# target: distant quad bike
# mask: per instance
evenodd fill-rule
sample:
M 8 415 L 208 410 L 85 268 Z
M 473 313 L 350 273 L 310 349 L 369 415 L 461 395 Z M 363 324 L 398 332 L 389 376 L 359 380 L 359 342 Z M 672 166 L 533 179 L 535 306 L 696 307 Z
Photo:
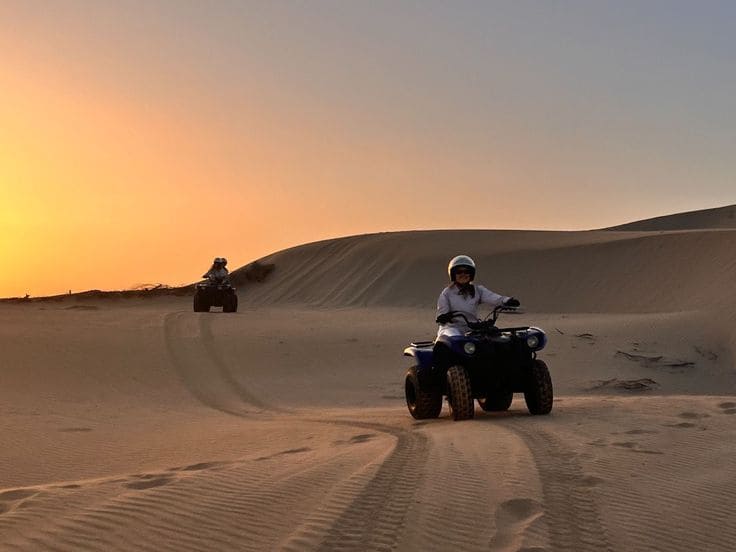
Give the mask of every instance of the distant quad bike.
M 474 418 L 474 398 L 484 411 L 506 411 L 511 405 L 514 393 L 523 393 L 529 412 L 533 415 L 543 415 L 551 412 L 553 401 L 553 387 L 548 368 L 535 354 L 546 346 L 547 339 L 543 329 L 531 327 L 496 328 L 499 312 L 516 310 L 504 306 L 495 308 L 486 320 L 470 323 L 462 313 L 450 312 L 452 316 L 466 319 L 469 330 L 462 336 L 440 336 L 435 342 L 425 341 L 412 343 L 404 351 L 404 355 L 413 357 L 417 363 L 407 371 L 405 382 L 405 395 L 409 411 L 415 419 L 438 418 L 442 408 L 443 396 L 447 397 L 452 418 L 457 421 Z
M 223 312 L 230 313 L 237 312 L 238 300 L 235 289 L 228 281 L 216 282 L 208 280 L 196 284 L 193 302 L 193 308 L 194 312 L 209 312 L 211 307 L 222 307 Z

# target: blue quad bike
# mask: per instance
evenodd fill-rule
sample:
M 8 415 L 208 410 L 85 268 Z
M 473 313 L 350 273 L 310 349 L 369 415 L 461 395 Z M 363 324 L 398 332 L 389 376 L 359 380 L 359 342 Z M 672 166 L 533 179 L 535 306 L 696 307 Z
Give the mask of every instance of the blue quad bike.
M 547 365 L 537 357 L 537 352 L 543 349 L 547 342 L 546 334 L 539 327 L 524 327 L 496 328 L 497 318 L 502 311 L 513 311 L 515 308 L 502 306 L 494 309 L 486 320 L 471 322 L 460 312 L 450 312 L 451 316 L 464 318 L 469 329 L 464 335 L 438 337 L 436 341 L 414 342 L 404 350 L 404 355 L 414 357 L 415 365 L 408 369 L 405 379 L 405 397 L 410 414 L 416 419 L 438 418 L 442 409 L 443 396 L 447 397 L 451 416 L 455 421 L 473 418 L 475 398 L 484 411 L 506 411 L 511 405 L 514 393 L 523 393 L 529 412 L 533 415 L 549 414 L 553 404 L 553 386 Z

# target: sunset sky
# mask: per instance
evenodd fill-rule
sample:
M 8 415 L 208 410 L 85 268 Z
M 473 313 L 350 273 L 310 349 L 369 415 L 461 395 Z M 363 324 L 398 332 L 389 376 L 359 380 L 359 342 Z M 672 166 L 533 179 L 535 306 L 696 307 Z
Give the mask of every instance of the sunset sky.
M 88 289 L 120 289 L 147 282 L 186 283 L 197 280 L 214 256 L 227 256 L 233 269 L 276 250 L 319 239 L 377 231 L 440 228 L 588 229 L 675 212 L 736 203 L 736 3 L 729 1 L 510 1 L 506 2 L 372 1 L 249 2 L 237 1 L 0 1 L 0 296 L 41 295 Z

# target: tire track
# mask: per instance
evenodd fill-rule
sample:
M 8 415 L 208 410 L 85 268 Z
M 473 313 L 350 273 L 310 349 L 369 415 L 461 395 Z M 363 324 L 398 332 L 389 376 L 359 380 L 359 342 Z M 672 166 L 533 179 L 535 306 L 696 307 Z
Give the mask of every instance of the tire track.
M 186 338 L 181 328 L 183 316 L 192 316 L 187 312 L 182 311 L 167 314 L 164 318 L 164 336 L 165 346 L 171 363 L 183 384 L 193 397 L 206 406 L 227 414 L 240 417 L 248 417 L 254 410 L 262 410 L 267 407 L 262 401 L 250 402 L 252 395 L 235 381 L 221 358 L 217 357 L 213 358 L 214 342 L 210 331 L 210 342 L 208 346 L 202 344 L 207 339 L 201 339 L 201 322 L 198 326 L 198 335 Z M 212 378 L 213 373 L 219 374 L 219 379 Z M 215 371 L 209 369 L 209 365 L 214 365 Z
M 548 527 L 550 542 L 553 550 L 564 551 L 613 551 L 605 532 L 598 509 L 598 504 L 591 491 L 590 484 L 576 458 L 576 454 L 557 439 L 536 424 L 529 424 L 529 417 L 522 420 L 510 420 L 509 427 L 523 439 L 531 453 L 540 477 L 544 502 L 544 518 Z
M 388 550 L 395 549 L 402 534 L 411 505 L 424 474 L 424 469 L 429 454 L 429 440 L 423 433 L 383 424 L 346 420 L 310 420 L 321 423 L 366 429 L 394 436 L 397 440 L 393 449 L 380 465 L 375 473 L 355 497 L 339 495 L 329 501 L 294 533 L 285 548 L 299 550 L 299 543 L 304 541 L 301 534 L 322 535 L 319 550 L 340 551 Z
M 221 353 L 216 346 L 214 336 L 212 332 L 211 323 L 212 318 L 207 316 L 200 316 L 198 320 L 201 340 L 211 362 L 217 369 L 218 373 L 226 385 L 241 398 L 243 402 L 265 410 L 277 411 L 284 412 L 285 410 L 270 404 L 258 398 L 245 387 L 235 379 L 228 367 Z
M 455 439 L 452 428 L 449 433 L 433 433 L 433 444 L 428 461 L 429 470 L 427 477 L 432 484 L 423 488 L 419 499 L 421 504 L 412 513 L 412 524 L 405 529 L 401 547 L 411 546 L 418 550 L 443 552 L 449 548 L 448 544 L 452 542 L 452 548 L 465 551 L 486 551 L 493 536 L 494 527 L 492 522 L 495 512 L 492 505 L 496 502 L 495 489 L 491 481 L 495 468 L 487 459 L 476 456 L 473 446 L 468 449 L 464 446 L 479 438 L 487 438 L 487 434 L 474 432 L 461 441 Z
M 408 512 L 422 477 L 429 449 L 427 437 L 419 432 L 383 424 L 347 420 L 299 419 L 302 421 L 367 429 L 396 437 L 396 445 L 366 484 L 360 486 L 355 484 L 343 494 L 328 501 L 321 510 L 320 516 L 302 525 L 305 531 L 323 535 L 321 548 L 332 550 L 389 550 L 396 546 Z M 203 404 L 222 412 L 241 417 L 250 417 L 254 412 L 231 406 L 231 401 L 223 394 L 237 397 L 239 403 L 263 411 L 288 413 L 291 412 L 261 400 L 233 377 L 216 343 L 208 317 L 200 315 L 197 322 L 197 335 L 184 339 L 181 325 L 189 312 L 182 312 L 167 314 L 164 320 L 164 336 L 169 357 L 181 380 L 193 396 Z M 196 361 L 201 357 L 216 370 L 204 368 Z M 212 373 L 218 374 L 218 382 L 212 382 Z M 299 542 L 298 537 L 291 541 Z

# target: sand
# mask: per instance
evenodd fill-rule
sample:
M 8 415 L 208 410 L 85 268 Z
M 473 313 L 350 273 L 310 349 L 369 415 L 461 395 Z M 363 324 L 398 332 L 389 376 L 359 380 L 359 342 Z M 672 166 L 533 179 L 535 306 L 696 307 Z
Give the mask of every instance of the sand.
M 277 253 L 264 260 L 277 268 L 264 282 L 244 285 L 238 314 L 192 313 L 190 298 L 74 298 L 0 306 L 0 550 L 489 550 L 493 551 L 648 550 L 732 550 L 736 535 L 732 498 L 736 492 L 736 330 L 736 231 L 727 228 L 679 229 L 666 220 L 667 230 L 572 232 L 467 231 L 388 233 L 321 242 Z M 456 251 L 477 256 L 480 281 L 497 291 L 521 297 L 526 310 L 507 319 L 513 325 L 533 323 L 546 329 L 551 342 L 541 355 L 550 367 L 557 397 L 550 416 L 531 417 L 519 395 L 507 413 L 477 413 L 472 421 L 452 422 L 445 406 L 440 419 L 420 422 L 408 416 L 403 397 L 403 376 L 411 361 L 400 353 L 410 340 L 434 336 L 434 303 L 443 283 L 443 264 Z

